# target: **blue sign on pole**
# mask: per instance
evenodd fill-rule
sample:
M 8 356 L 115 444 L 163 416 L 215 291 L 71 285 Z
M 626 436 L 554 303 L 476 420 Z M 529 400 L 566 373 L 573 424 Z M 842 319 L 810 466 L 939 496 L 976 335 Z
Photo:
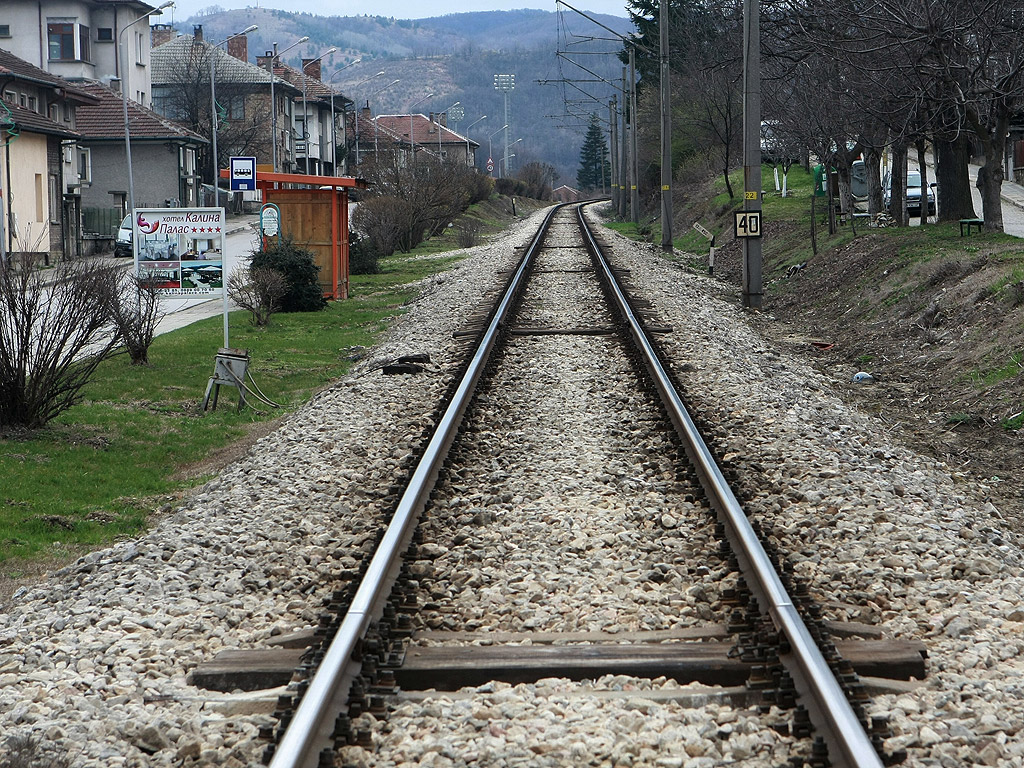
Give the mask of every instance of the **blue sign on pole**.
M 252 191 L 256 190 L 256 157 L 230 157 L 230 189 L 233 191 Z

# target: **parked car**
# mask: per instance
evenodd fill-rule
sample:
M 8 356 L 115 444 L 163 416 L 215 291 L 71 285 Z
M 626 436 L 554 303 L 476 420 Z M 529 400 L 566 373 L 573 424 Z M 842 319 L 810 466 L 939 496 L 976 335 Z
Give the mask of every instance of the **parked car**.
M 133 228 L 130 214 L 124 217 L 121 223 L 117 233 L 114 245 L 114 256 L 118 258 L 129 258 L 133 257 Z
M 922 180 L 920 171 L 910 170 L 907 174 L 907 185 L 906 196 L 908 215 L 913 216 L 920 216 L 921 208 L 921 188 Z M 930 184 L 927 195 L 928 215 L 936 215 L 935 184 Z M 894 178 L 888 173 L 887 178 L 883 186 L 884 190 L 884 203 L 887 208 L 891 199 L 891 185 Z

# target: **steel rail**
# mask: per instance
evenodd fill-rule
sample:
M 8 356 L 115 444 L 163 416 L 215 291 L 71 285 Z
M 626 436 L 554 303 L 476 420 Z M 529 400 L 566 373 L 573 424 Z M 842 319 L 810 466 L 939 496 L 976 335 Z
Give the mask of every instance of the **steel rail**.
M 317 768 L 320 751 L 331 746 L 331 736 L 337 716 L 343 712 L 351 683 L 359 673 L 360 662 L 354 655 L 371 622 L 380 618 L 387 599 L 400 571 L 402 559 L 421 513 L 499 335 L 499 331 L 556 212 L 562 206 L 556 206 L 550 211 L 525 252 L 453 396 L 416 467 L 342 622 L 274 752 L 269 768 Z
M 813 706 L 806 706 L 811 720 L 828 745 L 831 764 L 836 768 L 882 768 L 883 764 L 820 651 L 807 629 L 745 514 L 695 425 L 643 328 L 614 277 L 609 265 L 586 223 L 582 204 L 578 209 L 579 222 L 590 250 L 599 264 L 617 304 L 642 355 L 647 368 L 698 472 L 704 489 L 726 527 L 744 578 L 758 600 L 761 610 L 769 615 L 775 627 L 787 640 L 791 650 L 780 655 L 794 681 L 799 697 Z

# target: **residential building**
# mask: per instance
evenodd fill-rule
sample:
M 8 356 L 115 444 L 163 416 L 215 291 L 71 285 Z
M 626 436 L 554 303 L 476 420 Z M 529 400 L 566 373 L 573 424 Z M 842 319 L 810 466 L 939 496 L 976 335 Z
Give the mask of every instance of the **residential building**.
M 475 152 L 479 144 L 447 128 L 445 114 L 436 115 L 432 112 L 429 117 L 423 114 L 401 115 L 381 115 L 374 118 L 375 123 L 391 133 L 401 137 L 410 148 L 417 152 L 425 151 L 446 160 L 462 162 L 471 166 L 475 165 Z
M 119 79 L 130 98 L 144 105 L 150 104 L 150 36 L 145 22 L 134 23 L 153 10 L 155 6 L 138 0 L 4 0 L 0 5 L 0 46 L 45 72 L 71 80 L 98 80 L 106 82 L 113 78 Z M 117 50 L 119 44 L 125 47 L 124 64 Z
M 348 121 L 348 136 L 347 155 L 349 174 L 360 176 L 358 169 L 368 162 L 377 162 L 384 153 L 400 152 L 403 162 L 408 157 L 409 145 L 406 137 L 395 133 L 376 121 L 367 102 L 365 106 L 352 112 Z
M 199 152 L 210 142 L 202 136 L 128 99 L 127 104 L 136 207 L 195 207 L 199 205 L 201 180 L 198 165 Z M 124 116 L 124 103 L 120 94 L 98 82 L 82 85 L 85 91 L 96 97 L 98 104 L 80 107 L 77 112 L 78 130 L 82 136 L 81 144 L 90 151 L 92 166 L 91 180 L 82 187 L 81 198 L 87 224 L 93 210 L 117 209 L 122 217 L 127 210 L 127 175 Z
M 271 75 L 267 70 L 249 62 L 246 38 L 242 35 L 229 39 L 227 51 L 204 40 L 202 26 L 195 26 L 193 35 L 170 37 L 164 28 L 155 27 L 152 58 L 153 107 L 156 112 L 187 127 L 193 132 L 211 140 L 211 80 L 214 80 L 218 109 L 217 168 L 226 169 L 230 156 L 255 156 L 259 165 L 269 166 L 272 162 L 273 113 L 271 107 Z M 279 146 L 279 170 L 289 172 L 295 171 L 295 148 L 287 129 L 293 124 L 293 103 L 302 91 L 284 79 L 274 78 L 274 91 L 279 131 L 283 123 L 285 133 Z M 213 162 L 208 151 L 200 162 L 201 175 L 208 184 L 213 180 Z
M 91 178 L 91 161 L 89 150 L 81 146 L 76 121 L 76 108 L 97 103 L 97 99 L 80 87 L 43 70 L 5 50 L 0 48 L 0 221 L 3 252 L 30 252 L 46 261 L 78 254 L 81 188 Z
M 352 101 L 322 81 L 321 61 L 317 59 L 303 59 L 303 71 L 298 70 L 277 60 L 274 65 L 274 74 L 294 86 L 302 94 L 294 98 L 292 124 L 295 142 L 295 164 L 297 172 L 318 175 L 337 175 L 338 146 L 346 147 L 345 113 L 352 105 Z M 257 65 L 268 71 L 273 55 L 269 50 L 266 55 L 257 57 Z

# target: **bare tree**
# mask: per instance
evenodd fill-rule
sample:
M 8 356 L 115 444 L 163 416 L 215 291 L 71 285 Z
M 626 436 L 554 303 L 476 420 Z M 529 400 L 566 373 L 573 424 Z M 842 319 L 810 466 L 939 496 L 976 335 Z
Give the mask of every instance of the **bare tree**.
M 226 167 L 231 156 L 265 156 L 270 153 L 271 119 L 269 97 L 262 92 L 263 85 L 244 82 L 236 82 L 222 74 L 216 77 L 216 96 L 218 107 L 218 168 Z M 211 56 L 216 56 L 218 65 L 226 54 L 205 42 L 197 42 L 184 48 L 184 55 L 168 58 L 164 66 L 164 81 L 161 85 L 161 97 L 156 103 L 164 115 L 180 123 L 208 139 L 212 138 L 211 100 L 210 95 Z M 212 171 L 208 161 L 201 166 L 204 179 L 212 183 Z
M 257 327 L 264 327 L 269 324 L 271 316 L 282 308 L 282 299 L 289 289 L 287 278 L 280 271 L 267 267 L 237 269 L 230 274 L 227 283 L 228 294 L 234 303 L 250 312 L 252 324 Z
M 121 340 L 111 312 L 118 286 L 114 269 L 89 259 L 62 261 L 45 275 L 36 269 L 29 254 L 22 252 L 13 255 L 0 269 L 0 367 L 0 429 L 40 427 L 78 402 L 81 390 L 102 362 L 113 354 Z
M 156 282 L 142 274 L 127 271 L 118 276 L 111 307 L 113 321 L 129 355 L 132 365 L 148 365 L 148 352 L 156 334 L 157 327 L 164 313 L 160 312 L 159 293 Z

